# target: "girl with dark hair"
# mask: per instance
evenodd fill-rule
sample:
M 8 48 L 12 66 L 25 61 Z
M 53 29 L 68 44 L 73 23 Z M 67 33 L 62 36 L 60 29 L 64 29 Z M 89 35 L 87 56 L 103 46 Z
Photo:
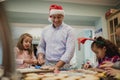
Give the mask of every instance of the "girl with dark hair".
M 101 37 L 97 37 L 99 38 L 96 38 L 94 42 L 92 43 L 91 48 L 92 50 L 96 55 L 97 56 L 99 65 L 98 64 L 98 68 L 100 64 L 101 65 L 104 61 L 108 61 L 115 62 L 119 60 L 120 60 L 120 56 L 119 51 L 117 46 L 108 40 Z
M 16 58 L 17 68 L 27 68 L 31 66 L 29 65 L 37 64 L 37 61 L 34 55 L 32 47 L 32 36 L 30 34 L 26 33 L 25 33 L 21 35 L 19 39 L 16 48 L 15 46 L 15 50 Z
M 105 68 L 107 73 L 108 74 L 115 77 L 115 78 L 120 79 L 120 61 L 118 61 L 114 63 L 109 61 L 105 61 L 103 66 L 102 64 L 100 67 L 101 68 Z M 116 34 L 119 38 L 120 36 L 120 24 L 118 24 L 118 26 L 116 28 Z
M 98 60 L 98 67 L 97 65 L 98 69 L 100 65 L 103 64 L 104 61 L 110 61 L 114 63 L 120 60 L 120 56 L 119 51 L 117 46 L 108 40 L 103 38 L 101 36 L 97 38 L 95 38 L 95 39 L 91 45 L 91 48 L 94 53 L 95 53 Z M 86 69 L 91 65 L 85 64 L 84 67 Z

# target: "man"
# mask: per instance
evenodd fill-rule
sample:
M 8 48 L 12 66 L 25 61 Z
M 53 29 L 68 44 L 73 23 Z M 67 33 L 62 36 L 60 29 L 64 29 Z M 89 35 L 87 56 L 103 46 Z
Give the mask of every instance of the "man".
M 58 4 L 54 4 L 50 6 L 49 13 L 49 21 L 53 23 L 52 24 L 47 26 L 48 27 L 45 27 L 42 33 L 39 45 L 38 46 L 38 63 L 40 64 L 44 64 L 45 61 L 45 65 L 51 66 L 55 66 L 54 67 L 55 70 L 59 70 L 61 68 L 68 68 L 69 63 L 74 54 L 75 48 L 75 36 L 73 32 L 73 28 L 69 26 L 64 23 L 63 24 L 64 15 L 64 11 L 62 7 L 63 6 L 56 5 Z

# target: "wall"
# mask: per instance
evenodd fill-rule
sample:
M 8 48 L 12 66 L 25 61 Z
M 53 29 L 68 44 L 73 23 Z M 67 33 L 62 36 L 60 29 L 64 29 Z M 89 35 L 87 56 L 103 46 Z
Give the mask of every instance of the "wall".
M 81 68 L 83 63 L 88 59 L 93 63 L 95 63 L 95 56 L 91 50 L 91 41 L 86 41 L 85 44 L 81 44 L 80 47 L 80 51 L 78 48 L 78 42 L 76 41 L 76 55 L 75 53 L 76 57 L 76 62 L 77 68 Z M 94 34 L 94 32 L 93 34 L 94 28 L 88 29 L 81 29 L 75 28 L 76 32 L 76 37 L 77 39 L 76 40 L 79 38 L 81 37 L 92 38 Z
M 33 44 L 38 44 L 40 39 L 41 34 L 43 27 L 47 26 L 46 25 L 42 25 L 41 23 L 41 25 L 31 24 L 24 24 L 16 23 L 18 24 L 13 23 L 15 24 L 11 24 L 12 36 L 13 36 L 14 44 L 16 44 L 16 41 L 17 43 L 19 36 L 20 38 L 20 35 L 24 33 L 28 33 L 32 35 L 33 37 Z
M 16 12 L 17 14 L 17 12 L 22 14 L 22 15 L 26 14 L 21 18 L 21 20 L 16 18 L 16 23 L 18 19 L 18 21 L 20 21 L 24 21 L 25 23 L 24 19 L 22 20 L 22 18 L 24 18 L 26 16 L 30 14 L 33 15 L 32 18 L 29 19 L 30 20 L 30 23 L 34 23 L 38 22 L 40 25 L 40 22 L 42 22 L 41 24 L 46 22 L 46 21 L 48 17 L 48 15 L 49 9 L 48 9 L 51 4 L 56 3 L 62 5 L 64 8 L 66 17 L 68 18 L 66 19 L 65 17 L 65 20 L 68 24 L 73 25 L 71 24 L 79 26 L 83 25 L 86 26 L 95 26 L 97 29 L 98 27 L 101 28 L 102 26 L 103 30 L 103 34 L 104 34 L 103 36 L 107 38 L 108 37 L 105 17 L 103 16 L 105 16 L 105 12 L 111 7 L 107 6 L 103 6 L 91 5 L 86 5 L 70 3 L 66 3 L 53 1 L 33 0 L 35 1 L 31 0 L 29 2 L 26 0 L 11 0 L 13 1 L 8 1 L 7 6 L 7 11 L 10 12 L 14 12 L 12 13 Z M 35 20 L 34 17 L 39 18 L 39 17 L 42 18 L 42 20 L 38 21 Z M 21 16 L 19 15 L 15 16 L 15 15 L 12 16 L 18 17 L 16 16 Z M 45 19 L 43 19 L 43 17 L 44 16 L 45 16 Z M 37 13 L 37 17 L 35 16 Z M 48 23 L 48 22 L 46 23 L 47 25 Z M 75 17 L 76 19 L 73 18 Z M 30 19 L 33 19 L 34 20 L 32 20 Z M 98 23 L 95 22 L 97 21 Z M 42 14 L 46 14 L 44 15 Z M 68 15 L 69 17 L 67 17 Z M 29 20 L 27 19 L 25 19 L 27 20 Z M 85 23 L 86 21 L 86 25 Z

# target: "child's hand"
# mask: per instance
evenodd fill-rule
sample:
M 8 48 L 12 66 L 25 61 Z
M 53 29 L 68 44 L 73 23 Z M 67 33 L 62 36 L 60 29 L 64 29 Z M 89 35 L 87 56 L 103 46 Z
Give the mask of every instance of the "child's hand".
M 120 70 L 115 69 L 111 68 L 106 68 L 106 71 L 108 75 L 115 76 L 115 77 L 120 79 Z
M 102 63 L 103 64 L 98 67 L 103 68 L 112 67 L 114 63 L 113 63 L 109 61 L 105 61 Z
M 34 65 L 38 63 L 38 62 L 39 61 L 35 60 L 30 61 L 33 63 L 31 64 L 35 64 Z
M 83 68 L 86 69 L 88 69 L 90 66 L 90 64 L 84 64 Z
M 25 63 L 30 64 L 30 60 L 28 59 L 26 59 L 22 62 Z
M 29 64 L 37 64 L 37 60 L 30 59 L 26 59 L 22 62 Z

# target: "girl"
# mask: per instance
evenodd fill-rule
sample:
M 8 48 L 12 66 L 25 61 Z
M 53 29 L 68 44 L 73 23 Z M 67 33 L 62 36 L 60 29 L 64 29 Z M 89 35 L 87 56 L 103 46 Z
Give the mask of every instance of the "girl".
M 115 62 L 119 60 L 120 60 L 120 56 L 119 51 L 117 46 L 108 40 L 105 39 L 101 37 L 97 37 L 99 38 L 96 38 L 93 42 L 91 46 L 92 51 L 96 54 L 98 61 L 98 66 L 96 67 L 100 68 L 98 67 L 103 64 L 104 61 L 110 61 L 114 63 Z M 85 64 L 84 67 L 85 69 L 89 67 L 90 65 L 89 64 Z
M 19 39 L 16 47 L 15 48 L 16 58 L 17 68 L 27 68 L 31 66 L 29 65 L 33 65 L 37 64 L 37 61 L 33 53 L 32 48 L 32 36 L 30 35 L 31 34 L 25 33 L 21 35 Z
M 107 74 L 112 75 L 110 76 L 114 76 L 119 79 L 120 79 L 120 61 L 118 61 L 114 63 L 107 61 L 105 61 L 103 66 L 102 64 L 100 67 L 101 68 L 105 68 L 107 72 Z M 116 29 L 116 35 L 120 37 L 120 25 L 119 23 Z

